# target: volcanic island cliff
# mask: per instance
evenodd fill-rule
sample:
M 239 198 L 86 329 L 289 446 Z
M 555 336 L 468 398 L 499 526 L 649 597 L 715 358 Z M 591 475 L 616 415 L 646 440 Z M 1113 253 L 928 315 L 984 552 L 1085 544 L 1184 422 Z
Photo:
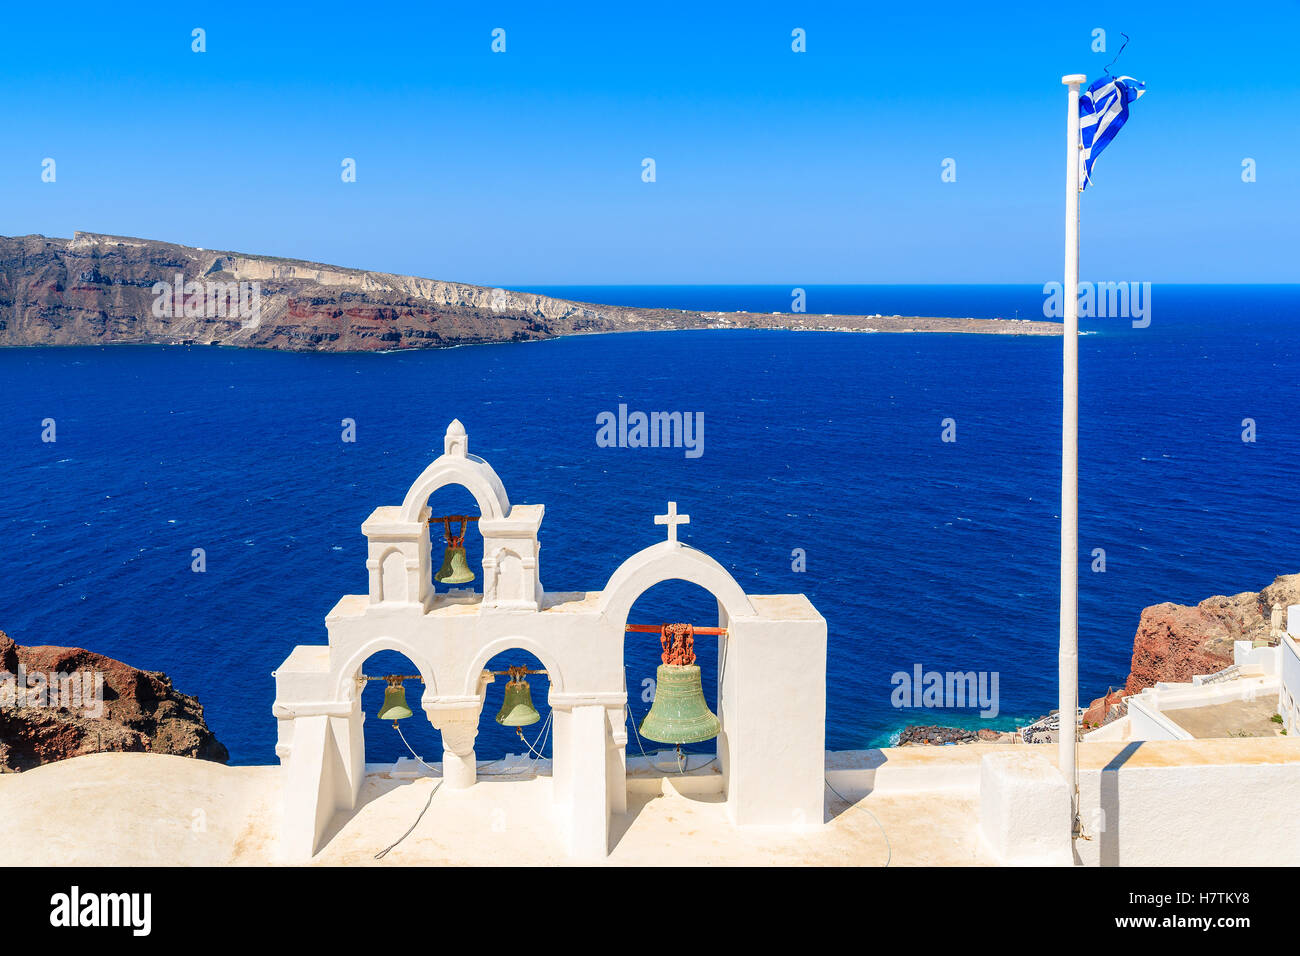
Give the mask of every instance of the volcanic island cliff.
M 1300 604 L 1300 573 L 1277 576 L 1271 584 L 1256 592 L 1212 596 L 1193 606 L 1165 602 L 1143 609 L 1135 633 L 1129 674 L 1125 685 L 1091 701 L 1080 718 L 1084 733 L 1123 717 L 1127 712 L 1126 699 L 1159 682 L 1189 683 L 1195 675 L 1210 675 L 1234 663 L 1234 641 L 1248 641 L 1257 644 L 1277 644 L 1271 623 L 1272 607 Z M 1055 740 L 1055 721 L 1050 715 L 1016 731 L 973 730 L 942 725 L 908 726 L 900 734 L 899 745 L 954 744 L 1009 740 L 1017 736 L 1032 743 Z
M 143 239 L 78 232 L 70 240 L 33 235 L 0 239 L 0 346 L 135 344 L 220 345 L 306 351 L 373 351 L 536 340 L 571 334 L 684 329 L 764 329 L 1060 335 L 1060 323 L 1023 320 L 890 316 L 815 315 L 804 313 L 707 312 L 600 305 L 467 284 L 339 267 L 306 261 L 203 249 Z
M 0 773 L 25 771 L 42 765 L 90 753 L 117 752 L 169 754 L 226 763 L 230 755 L 205 723 L 203 708 L 197 699 L 175 689 L 166 673 L 144 671 L 121 662 L 80 648 L 48 646 L 20 646 L 0 630 Z

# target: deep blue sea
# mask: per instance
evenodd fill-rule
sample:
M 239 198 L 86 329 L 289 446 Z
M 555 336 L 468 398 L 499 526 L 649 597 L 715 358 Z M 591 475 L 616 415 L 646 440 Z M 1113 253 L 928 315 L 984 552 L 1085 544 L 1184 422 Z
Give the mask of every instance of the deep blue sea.
M 548 590 L 599 589 L 624 557 L 664 536 L 652 520 L 670 498 L 692 516 L 681 537 L 721 561 L 751 593 L 806 592 L 829 622 L 827 746 L 836 750 L 881 744 L 906 723 L 979 723 L 973 711 L 899 710 L 890 704 L 894 671 L 998 671 L 1002 728 L 1056 706 L 1061 343 L 1057 337 L 707 331 L 584 336 L 535 343 L 382 354 L 296 354 L 193 346 L 0 349 L 5 502 L 0 517 L 0 627 L 22 644 L 80 645 L 168 675 L 203 702 L 209 722 L 239 764 L 274 762 L 273 670 L 297 643 L 325 643 L 324 616 L 342 594 L 365 592 L 366 543 L 359 525 L 375 506 L 399 504 L 455 416 L 467 425 L 471 450 L 493 463 L 514 502 L 544 502 L 542 581 Z M 1080 697 L 1085 701 L 1126 679 L 1135 625 L 1143 606 L 1257 589 L 1300 566 L 1296 469 L 1300 455 L 1300 286 L 1154 286 L 1150 327 L 1135 330 L 1127 319 L 1085 319 L 1081 342 Z M 808 312 L 1040 317 L 1044 294 L 1037 286 L 807 287 Z M 789 310 L 790 287 L 622 287 L 538 288 L 585 301 L 694 309 Z M 597 414 L 628 409 L 704 413 L 704 451 L 597 447 Z M 714 600 L 691 584 L 663 583 L 640 598 L 632 622 L 715 621 Z M 654 673 L 658 640 L 628 641 L 628 688 L 637 720 L 645 713 L 639 682 Z M 477 746 L 481 758 L 520 750 L 492 720 L 502 690 L 492 687 Z M 404 754 L 393 733 L 373 718 L 366 723 L 370 760 Z M 438 757 L 437 733 L 418 718 L 406 732 L 424 755 Z M 431 503 L 445 512 L 473 510 L 467 492 L 444 488 Z M 365 669 L 373 675 L 409 667 L 379 654 Z M 712 701 L 713 645 L 700 641 Z M 192 548 L 206 549 L 206 573 L 191 571 Z M 940 441 L 944 418 L 956 420 L 956 443 Z M 342 419 L 356 420 L 356 442 L 342 442 Z M 57 442 L 41 442 L 43 419 L 55 420 Z M 1091 571 L 1093 548 L 1105 549 L 1105 573 Z M 806 571 L 791 570 L 793 549 L 806 551 Z M 364 700 L 373 714 L 382 689 L 372 684 Z M 1246 418 L 1255 421 L 1256 441 L 1241 440 Z M 510 653 L 496 666 L 532 659 Z

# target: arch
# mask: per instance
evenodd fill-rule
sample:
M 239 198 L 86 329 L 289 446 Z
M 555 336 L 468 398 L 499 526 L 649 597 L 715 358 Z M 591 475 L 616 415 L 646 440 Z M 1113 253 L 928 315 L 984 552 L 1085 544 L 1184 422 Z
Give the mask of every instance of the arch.
M 480 510 L 482 518 L 490 520 L 506 517 L 510 511 L 510 505 L 502 482 L 488 463 L 477 456 L 443 455 L 430 464 L 414 482 L 403 501 L 401 521 L 418 522 L 424 507 L 433 493 L 447 485 L 458 484 L 466 488 L 474 498 Z
M 419 651 L 406 642 L 399 639 L 386 637 L 377 637 L 366 642 L 356 649 L 334 673 L 335 699 L 339 701 L 350 699 L 351 690 L 348 685 L 367 659 L 373 655 L 385 651 L 392 651 L 403 655 L 414 664 L 420 674 L 424 687 L 424 697 L 437 695 L 437 687 L 433 673 Z
M 474 660 L 466 675 L 464 694 L 469 696 L 477 693 L 479 675 L 489 660 L 501 653 L 516 649 L 525 651 L 540 660 L 548 673 L 551 693 L 565 693 L 564 677 L 557 660 L 552 653 L 530 638 L 519 636 L 508 636 L 496 639 L 483 646 Z
M 644 549 L 627 559 L 613 574 L 606 585 L 600 600 L 600 613 L 621 631 L 626 624 L 631 608 L 641 594 L 658 583 L 674 579 L 696 584 L 712 594 L 723 606 L 729 618 L 752 617 L 757 614 L 743 590 L 726 569 L 708 555 L 686 545 L 676 545 L 665 542 Z
M 398 545 L 391 545 L 383 552 L 378 561 L 379 579 L 379 592 L 380 600 L 387 602 L 393 601 L 404 602 L 411 600 L 406 577 L 406 554 Z M 390 591 L 390 577 L 397 582 L 401 592 L 399 596 Z M 390 569 L 390 560 L 395 558 L 400 562 L 400 567 L 394 567 Z M 396 573 L 390 574 L 390 570 Z

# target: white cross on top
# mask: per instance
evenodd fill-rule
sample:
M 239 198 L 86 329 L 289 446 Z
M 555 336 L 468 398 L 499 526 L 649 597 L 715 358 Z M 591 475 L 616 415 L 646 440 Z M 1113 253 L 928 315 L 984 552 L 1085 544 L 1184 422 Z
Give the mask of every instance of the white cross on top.
M 686 524 L 690 522 L 690 516 L 685 514 L 679 515 L 677 511 L 677 503 L 671 500 L 668 504 L 667 514 L 653 516 L 656 524 L 668 526 L 668 543 L 672 545 L 678 545 L 677 528 L 678 524 Z

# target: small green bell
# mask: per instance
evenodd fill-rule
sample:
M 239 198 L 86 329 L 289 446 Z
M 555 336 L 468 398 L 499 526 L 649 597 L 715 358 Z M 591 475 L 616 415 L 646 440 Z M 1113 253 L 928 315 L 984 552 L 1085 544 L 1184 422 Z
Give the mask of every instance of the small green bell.
M 496 717 L 496 722 L 504 726 L 519 727 L 530 725 L 540 721 L 540 714 L 532 704 L 530 689 L 526 680 L 518 678 L 510 680 L 506 685 L 503 704 Z
M 445 551 L 443 563 L 440 569 L 434 577 L 437 582 L 447 584 L 460 584 L 470 582 L 475 579 L 475 575 L 469 568 L 465 550 L 463 546 L 449 546 Z
M 404 688 L 400 680 L 390 680 L 386 689 L 383 703 L 377 715 L 378 719 L 395 721 L 411 717 L 413 713 L 407 703 Z
M 720 721 L 709 709 L 704 697 L 700 667 L 696 664 L 683 665 L 661 664 L 657 670 L 655 693 L 651 709 L 639 727 L 639 733 L 648 739 L 662 743 L 679 744 L 700 742 L 715 738 L 720 731 Z

